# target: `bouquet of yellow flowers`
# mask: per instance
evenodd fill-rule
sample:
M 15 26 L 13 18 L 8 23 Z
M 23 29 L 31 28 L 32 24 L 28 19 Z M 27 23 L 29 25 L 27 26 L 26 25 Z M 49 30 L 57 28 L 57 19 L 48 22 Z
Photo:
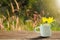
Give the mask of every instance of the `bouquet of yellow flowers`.
M 49 18 L 43 17 L 42 18 L 42 23 L 46 23 L 50 24 L 55 21 L 53 18 L 54 17 L 47 17 Z

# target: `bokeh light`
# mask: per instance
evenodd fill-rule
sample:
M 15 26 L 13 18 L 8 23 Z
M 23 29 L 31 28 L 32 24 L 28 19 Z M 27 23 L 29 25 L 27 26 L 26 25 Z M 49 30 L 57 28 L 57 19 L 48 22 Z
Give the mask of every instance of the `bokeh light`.
M 60 8 L 60 0 L 56 0 L 56 5 L 59 10 Z

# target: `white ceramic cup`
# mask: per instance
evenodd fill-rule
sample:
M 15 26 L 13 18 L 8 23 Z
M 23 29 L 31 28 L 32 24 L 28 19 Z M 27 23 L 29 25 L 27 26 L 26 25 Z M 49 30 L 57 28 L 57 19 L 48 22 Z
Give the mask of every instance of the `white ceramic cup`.
M 42 24 L 38 27 L 35 28 L 35 30 L 35 32 L 40 33 L 40 36 L 45 37 L 50 37 L 51 35 L 51 27 L 50 29 L 51 25 L 50 25 L 46 23 L 47 24 Z M 36 29 L 38 29 L 39 27 L 40 31 L 37 31 Z

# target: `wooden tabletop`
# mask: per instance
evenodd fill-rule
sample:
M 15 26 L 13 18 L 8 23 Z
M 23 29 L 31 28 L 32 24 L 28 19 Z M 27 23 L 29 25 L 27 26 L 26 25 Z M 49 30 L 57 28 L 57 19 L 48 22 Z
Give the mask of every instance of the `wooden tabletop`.
M 52 36 L 50 37 L 45 38 L 41 37 L 40 38 L 40 34 L 35 32 L 31 32 L 23 31 L 13 31 L 9 32 L 3 31 L 5 32 L 0 32 L 0 39 L 1 40 L 1 39 L 6 40 L 4 39 L 9 40 L 7 39 L 11 40 L 9 39 L 14 40 L 41 40 L 39 39 L 44 40 L 60 40 L 60 31 L 56 31 L 52 32 Z

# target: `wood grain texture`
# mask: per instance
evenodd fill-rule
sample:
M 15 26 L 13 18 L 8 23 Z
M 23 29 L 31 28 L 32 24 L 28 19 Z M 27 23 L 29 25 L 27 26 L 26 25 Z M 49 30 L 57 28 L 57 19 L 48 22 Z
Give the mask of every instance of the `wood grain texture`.
M 52 36 L 51 37 L 47 37 L 45 38 L 41 37 L 39 33 L 33 32 L 21 31 L 12 31 L 8 32 L 4 31 L 5 32 L 0 32 L 0 40 L 60 40 L 60 31 L 56 31 L 52 32 Z

